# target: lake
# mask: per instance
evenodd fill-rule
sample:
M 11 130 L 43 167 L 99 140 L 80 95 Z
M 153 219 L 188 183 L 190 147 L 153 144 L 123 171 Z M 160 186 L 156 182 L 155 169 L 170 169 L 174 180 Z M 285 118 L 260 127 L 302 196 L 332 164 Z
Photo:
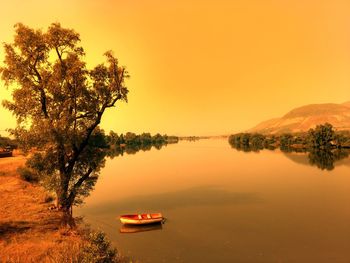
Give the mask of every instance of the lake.
M 166 146 L 159 150 L 153 148 L 149 151 L 144 151 L 108 159 L 95 188 L 82 206 L 75 209 L 75 216 L 84 216 L 86 222 L 94 228 L 104 231 L 122 254 L 144 263 L 168 262 L 335 262 L 350 262 L 350 161 L 348 157 L 335 162 L 331 171 L 309 164 L 308 155 L 304 153 L 284 153 L 278 150 L 273 151 L 245 152 L 232 149 L 226 139 L 209 139 L 192 142 L 184 141 Z M 135 233 L 120 233 L 122 226 L 118 219 L 118 215 L 145 211 L 162 212 L 167 219 L 163 225 Z

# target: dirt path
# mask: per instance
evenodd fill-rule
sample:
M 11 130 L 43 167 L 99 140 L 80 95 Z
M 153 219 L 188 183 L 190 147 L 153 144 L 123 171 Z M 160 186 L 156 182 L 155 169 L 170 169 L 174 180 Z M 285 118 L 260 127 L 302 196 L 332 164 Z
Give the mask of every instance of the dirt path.
M 60 229 L 60 215 L 57 211 L 48 209 L 52 205 L 46 201 L 48 196 L 42 187 L 24 181 L 20 179 L 16 171 L 17 167 L 24 165 L 26 159 L 22 156 L 17 156 L 13 157 L 0 159 L 0 262 L 57 262 L 58 254 L 67 252 L 67 244 L 74 244 L 79 242 L 79 237 L 70 232 L 67 236 L 67 229 Z

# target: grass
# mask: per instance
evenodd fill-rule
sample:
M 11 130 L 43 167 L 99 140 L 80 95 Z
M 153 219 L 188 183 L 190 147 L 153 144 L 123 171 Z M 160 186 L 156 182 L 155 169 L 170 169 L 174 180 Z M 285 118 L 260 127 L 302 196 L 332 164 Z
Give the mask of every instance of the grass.
M 0 258 L 0 262 L 12 263 L 23 262 L 50 262 L 54 263 L 95 262 L 132 262 L 120 256 L 115 249 L 114 250 L 103 233 L 92 231 L 90 228 L 80 225 L 74 230 L 61 226 L 61 213 L 55 210 L 50 209 L 53 198 L 39 184 L 33 184 L 23 180 L 17 171 L 18 167 L 23 166 L 26 160 L 23 156 L 15 156 L 17 157 L 0 158 Z
M 44 202 L 46 193 L 40 186 L 31 184 L 20 179 L 20 176 L 16 173 L 17 168 L 25 163 L 25 157 L 16 157 L 0 159 L 0 169 L 3 173 L 0 179 L 0 262 L 40 262 L 47 251 L 56 248 L 59 240 L 63 240 L 59 233 L 60 215 L 57 211 L 49 211 L 50 204 Z
M 30 169 L 29 169 L 26 167 L 21 166 L 17 168 L 17 172 L 23 180 L 32 183 L 38 183 L 39 181 L 39 176 Z
M 17 171 L 16 171 L 19 166 L 23 166 L 24 165 L 26 160 L 25 157 L 16 155 L 13 157 L 0 158 L 0 176 L 18 176 Z
M 90 230 L 92 229 L 85 225 L 77 229 L 77 235 L 81 238 L 79 242 L 71 243 L 73 242 L 67 242 L 63 245 L 61 249 L 52 252 L 47 256 L 52 262 L 57 263 L 76 263 L 84 262 L 105 263 L 109 262 L 114 263 L 132 263 L 132 261 L 120 255 L 117 250 L 113 248 L 103 232 Z

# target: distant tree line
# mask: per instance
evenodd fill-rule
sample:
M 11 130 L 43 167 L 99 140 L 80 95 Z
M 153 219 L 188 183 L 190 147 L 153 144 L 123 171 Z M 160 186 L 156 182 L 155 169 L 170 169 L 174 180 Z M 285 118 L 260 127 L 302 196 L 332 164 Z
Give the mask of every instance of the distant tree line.
M 229 142 L 232 147 L 240 151 L 250 152 L 251 151 L 258 151 L 264 149 L 268 149 L 273 150 L 278 148 L 284 152 L 304 152 L 308 154 L 309 161 L 310 165 L 316 166 L 320 169 L 330 170 L 334 169 L 334 162 L 348 157 L 350 153 L 350 131 L 341 131 L 335 132 L 331 124 L 325 123 L 325 124 L 316 126 L 315 129 L 311 129 L 307 132 L 294 134 L 288 133 L 277 135 L 265 135 L 257 133 L 240 133 L 229 136 Z
M 346 148 L 350 148 L 350 131 L 335 132 L 331 124 L 326 123 L 322 125 L 317 125 L 315 129 L 311 129 L 305 133 L 294 133 L 296 134 L 287 133 L 279 135 L 267 135 L 256 133 L 240 133 L 229 136 L 229 142 L 232 147 L 239 149 L 255 150 L 268 149 L 274 149 L 279 148 L 286 151 L 291 150 L 302 150 L 306 151 L 310 149 L 325 149 Z
M 175 136 L 162 135 L 158 133 L 152 136 L 150 133 L 143 133 L 139 135 L 136 134 L 131 132 L 127 132 L 126 134 L 121 134 L 119 135 L 113 131 L 111 131 L 106 137 L 107 141 L 110 146 L 121 145 L 145 145 L 160 144 L 177 143 L 179 139 Z
M 146 151 L 151 150 L 152 146 L 158 150 L 160 150 L 162 147 L 172 143 L 178 143 L 179 138 L 175 136 L 162 135 L 158 133 L 152 136 L 150 133 L 143 133 L 138 135 L 129 131 L 125 134 L 121 134 L 119 135 L 112 130 L 109 135 L 105 136 L 106 142 L 108 146 L 108 150 L 106 151 L 106 155 L 111 158 L 126 154 L 134 154 L 141 150 Z

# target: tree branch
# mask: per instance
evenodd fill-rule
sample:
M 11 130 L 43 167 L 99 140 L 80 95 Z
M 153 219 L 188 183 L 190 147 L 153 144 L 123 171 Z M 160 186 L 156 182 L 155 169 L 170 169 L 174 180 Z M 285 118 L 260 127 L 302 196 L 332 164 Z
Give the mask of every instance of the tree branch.
M 61 64 L 63 65 L 63 62 L 62 57 L 58 49 L 58 47 L 55 47 L 55 50 L 57 54 Z
M 103 114 L 106 108 L 113 107 L 114 105 L 122 96 L 123 95 L 119 94 L 118 95 L 112 102 L 108 104 L 108 102 L 106 101 L 99 112 L 97 112 L 97 116 L 95 121 L 87 130 L 86 136 L 79 146 L 73 149 L 73 154 L 72 158 L 68 163 L 66 170 L 68 174 L 72 171 L 77 160 L 82 151 L 84 150 L 87 145 L 92 133 L 97 126 L 99 125 Z
M 38 63 L 39 56 L 38 54 L 35 60 L 34 64 L 32 67 L 38 79 L 38 84 L 39 82 L 38 88 L 40 92 L 40 95 L 41 109 L 46 119 L 48 119 L 49 118 L 47 110 L 47 103 L 46 94 L 44 88 L 42 87 L 43 83 L 42 82 L 42 78 L 37 68 L 36 67 L 37 61 Z
M 90 167 L 86 173 L 81 177 L 79 179 L 74 185 L 72 189 L 69 194 L 68 201 L 68 202 L 71 206 L 73 202 L 77 193 L 77 191 L 79 188 L 84 182 L 84 181 L 88 179 L 90 175 L 93 171 L 93 168 Z

